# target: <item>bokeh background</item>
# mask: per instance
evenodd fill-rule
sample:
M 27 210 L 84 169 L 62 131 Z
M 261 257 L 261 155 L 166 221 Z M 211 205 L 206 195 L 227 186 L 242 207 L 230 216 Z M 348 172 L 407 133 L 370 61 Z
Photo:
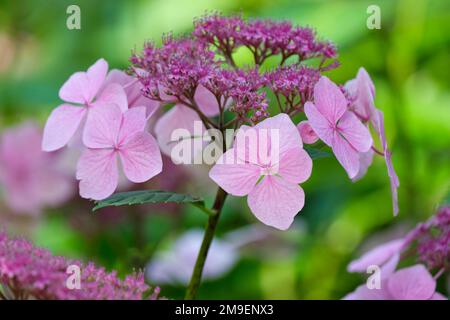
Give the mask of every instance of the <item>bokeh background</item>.
M 400 214 L 396 219 L 392 215 L 389 184 L 383 159 L 376 159 L 363 180 L 352 184 L 334 157 L 315 161 L 313 175 L 303 186 L 306 193 L 306 204 L 291 230 L 284 233 L 263 229 L 266 237 L 239 249 L 237 263 L 202 285 L 198 298 L 275 299 L 339 299 L 363 281 L 362 276 L 346 273 L 346 266 L 349 261 L 375 244 L 401 235 L 414 224 L 431 216 L 438 206 L 448 201 L 450 174 L 450 2 L 445 0 L 378 1 L 222 0 L 186 0 L 105 1 L 73 0 L 16 1 L 0 0 L 0 134 L 31 121 L 42 127 L 51 110 L 59 104 L 58 89 L 74 71 L 84 70 L 100 57 L 106 58 L 112 68 L 126 69 L 132 48 L 140 49 L 145 40 L 152 39 L 158 42 L 163 33 L 181 34 L 192 30 L 192 19 L 214 9 L 227 14 L 240 12 L 246 17 L 260 17 L 289 20 L 296 24 L 313 26 L 321 38 L 330 40 L 337 44 L 341 66 L 328 74 L 335 81 L 341 83 L 354 77 L 359 67 L 364 66 L 372 76 L 376 86 L 376 104 L 385 114 L 387 136 L 400 182 L 399 196 Z M 26 236 L 57 254 L 94 261 L 122 274 L 145 267 L 149 261 L 156 259 L 185 231 L 203 227 L 207 217 L 193 207 L 153 206 L 91 212 L 93 203 L 78 197 L 75 180 L 73 193 L 66 202 L 29 214 L 10 207 L 6 200 L 5 186 L 0 185 L 0 228 Z M 165 174 L 150 183 L 148 187 L 185 191 L 204 197 L 210 203 L 214 195 L 212 184 L 207 177 L 207 168 L 182 168 L 168 165 Z M 219 238 L 227 236 L 232 231 L 249 225 L 258 226 L 258 222 L 248 210 L 244 198 L 229 198 L 218 231 Z M 81 30 L 67 30 L 66 25 L 66 9 L 72 3 L 81 7 Z M 366 27 L 367 7 L 376 3 L 381 9 L 381 30 L 370 30 Z M 170 298 L 181 298 L 184 294 L 183 284 L 161 284 L 162 294 Z M 445 279 L 438 284 L 442 293 L 447 291 Z M 32 156 L 24 148 L 20 154 L 25 158 Z

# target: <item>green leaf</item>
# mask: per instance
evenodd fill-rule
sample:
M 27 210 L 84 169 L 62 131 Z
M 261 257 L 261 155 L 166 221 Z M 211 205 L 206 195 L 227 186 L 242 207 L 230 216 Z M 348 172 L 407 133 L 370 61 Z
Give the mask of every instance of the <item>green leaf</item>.
M 106 199 L 96 202 L 96 205 L 93 209 L 93 211 L 106 207 L 113 206 L 136 205 L 145 204 L 168 203 L 190 203 L 208 213 L 209 209 L 206 208 L 203 199 L 189 195 L 157 190 L 141 190 L 139 191 L 134 191 L 118 193 L 114 194 Z
M 304 146 L 305 151 L 308 153 L 313 160 L 317 159 L 330 157 L 332 156 L 329 152 L 325 151 L 319 149 L 306 146 Z

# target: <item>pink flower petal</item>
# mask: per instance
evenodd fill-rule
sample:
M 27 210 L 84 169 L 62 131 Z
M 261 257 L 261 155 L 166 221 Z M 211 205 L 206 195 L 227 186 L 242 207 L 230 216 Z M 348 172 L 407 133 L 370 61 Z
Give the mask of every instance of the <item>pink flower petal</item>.
M 305 120 L 300 122 L 297 126 L 297 127 L 299 131 L 303 142 L 307 144 L 312 144 L 316 142 L 319 138 L 310 125 L 308 121 Z
M 209 173 L 209 177 L 227 192 L 235 196 L 245 196 L 254 188 L 260 176 L 260 168 L 253 164 L 247 163 L 243 163 L 237 159 L 236 149 L 230 149 L 220 157 Z
M 360 286 L 353 292 L 347 295 L 342 299 L 345 300 L 392 300 L 392 298 L 386 288 L 386 282 L 382 282 L 381 284 L 381 288 L 380 289 L 372 288 L 374 289 L 369 289 L 366 284 L 364 284 Z
M 59 95 L 62 100 L 69 102 L 83 104 L 87 104 L 91 102 L 97 94 L 105 79 L 108 66 L 104 59 L 100 59 L 89 68 L 87 72 L 76 72 L 64 83 L 59 92 Z
M 123 114 L 123 118 L 118 135 L 117 140 L 118 145 L 124 144 L 138 132 L 143 132 L 145 128 L 147 122 L 146 115 L 146 108 L 142 106 L 140 107 L 136 107 L 127 111 Z
M 196 90 L 194 97 L 195 100 L 199 108 L 207 117 L 211 117 L 215 116 L 219 114 L 219 106 L 217 102 L 217 100 L 213 93 L 203 86 L 199 85 Z
M 315 86 L 314 89 L 314 101 L 315 105 L 319 111 L 331 124 L 335 124 L 341 117 L 347 109 L 347 101 L 344 95 L 336 84 L 335 84 L 326 77 L 322 76 Z
M 145 182 L 146 181 L 158 174 L 162 171 L 162 161 L 161 154 L 156 141 L 148 132 L 139 132 L 129 139 L 126 145 L 121 148 L 119 152 L 122 163 L 123 169 L 127 178 L 131 181 L 137 183 Z
M 431 298 L 428 300 L 448 300 L 447 297 L 446 297 L 443 295 L 437 292 L 435 292 Z
M 404 241 L 403 239 L 396 239 L 379 246 L 369 251 L 362 256 L 358 259 L 351 262 L 347 269 L 350 272 L 366 272 L 367 268 L 371 265 L 376 265 L 380 267 L 388 261 L 391 257 L 400 252 L 402 248 Z
M 53 110 L 48 119 L 45 126 L 44 131 L 42 145 L 42 149 L 45 151 L 53 151 L 61 148 L 66 145 L 75 133 L 86 113 L 86 108 L 73 106 L 69 104 L 62 104 Z
M 304 192 L 298 185 L 287 181 L 277 176 L 265 176 L 262 181 L 258 183 L 254 189 L 249 193 L 247 201 L 250 208 L 254 215 L 263 223 L 281 230 L 287 230 L 292 223 L 294 218 L 304 205 Z
M 280 160 L 280 162 L 278 174 L 285 180 L 296 184 L 301 183 L 305 181 L 310 177 L 312 169 L 313 164 L 312 160 L 306 151 L 300 147 L 296 147 L 287 151 Z
M 400 184 L 399 179 L 394 169 L 391 157 L 391 153 L 388 149 L 385 134 L 383 113 L 377 109 L 377 115 L 375 123 L 375 130 L 377 130 L 383 149 L 385 160 L 390 181 L 391 192 L 392 196 L 393 210 L 394 215 L 397 215 L 399 210 L 398 205 L 398 192 L 397 190 Z
M 371 148 L 369 151 L 365 152 L 360 152 L 359 155 L 359 169 L 357 174 L 356 175 L 351 181 L 355 182 L 359 180 L 363 177 L 364 177 L 367 172 L 369 166 L 372 164 L 374 151 Z
M 172 150 L 179 142 L 172 140 L 172 134 L 175 129 L 185 129 L 191 135 L 185 138 L 186 143 L 191 143 L 196 138 L 202 138 L 200 137 L 194 137 L 194 121 L 201 121 L 197 113 L 193 110 L 183 105 L 179 104 L 176 105 L 162 116 L 157 122 L 155 126 L 155 132 L 157 140 L 163 153 L 171 157 Z M 192 156 L 195 156 L 200 150 L 194 150 Z M 202 133 L 204 133 L 205 129 L 201 123 Z
M 288 115 L 284 113 L 282 113 L 272 117 L 268 118 L 259 123 L 253 127 L 257 130 L 266 129 L 270 138 L 272 130 L 277 130 L 279 139 L 279 152 L 278 154 L 280 159 L 288 150 L 295 148 L 302 147 L 303 143 L 297 128 Z
M 367 152 L 372 147 L 373 141 L 369 131 L 367 127 L 362 124 L 360 120 L 356 117 L 354 113 L 346 111 L 339 121 L 337 128 L 340 134 L 344 136 L 345 138 L 350 144 L 354 149 L 360 152 Z
M 391 295 L 397 300 L 426 300 L 431 298 L 435 292 L 436 285 L 435 281 L 426 268 L 422 265 L 416 265 L 399 270 L 389 277 L 388 282 L 388 288 Z
M 308 119 L 309 124 L 317 135 L 323 142 L 329 146 L 333 145 L 332 144 L 333 138 L 333 127 L 331 123 L 321 114 L 314 104 L 310 102 L 306 102 L 305 107 L 305 113 Z
M 114 150 L 110 149 L 91 149 L 87 148 L 83 152 L 77 164 L 77 179 L 80 180 L 79 186 L 80 190 L 80 196 L 88 199 L 101 200 L 107 198 L 114 192 L 117 187 L 118 181 L 118 172 L 116 154 Z
M 373 83 L 369 75 L 365 69 L 361 67 L 358 71 L 356 78 L 349 81 L 345 84 L 345 87 L 354 100 L 350 108 L 353 111 L 365 122 L 373 119 L 376 110 L 374 104 L 375 88 Z
M 148 98 L 143 95 L 142 90 L 143 86 L 138 79 L 125 73 L 125 72 L 115 69 L 114 69 L 109 72 L 105 81 L 105 86 L 111 83 L 115 83 L 121 85 L 124 89 L 127 97 L 128 103 L 128 107 L 132 108 L 140 106 L 143 106 L 147 108 L 147 117 L 151 116 L 160 106 L 160 102 L 153 100 Z
M 90 97 L 89 101 L 91 101 L 97 94 L 105 81 L 108 70 L 108 63 L 102 58 L 94 63 L 87 71 L 86 73 L 88 80 L 88 84 L 90 92 Z
M 83 136 L 83 143 L 90 148 L 111 148 L 115 146 L 117 142 L 118 135 L 122 120 L 122 113 L 119 107 L 114 104 L 109 104 L 96 107 L 89 110 Z
M 128 109 L 128 103 L 126 94 L 124 90 L 121 85 L 115 83 L 111 83 L 104 88 L 100 93 L 98 97 L 95 102 L 95 105 L 116 104 L 120 108 L 123 113 Z
M 337 132 L 335 132 L 333 138 L 332 149 L 337 159 L 346 171 L 350 179 L 353 179 L 357 174 L 359 170 L 359 153 Z

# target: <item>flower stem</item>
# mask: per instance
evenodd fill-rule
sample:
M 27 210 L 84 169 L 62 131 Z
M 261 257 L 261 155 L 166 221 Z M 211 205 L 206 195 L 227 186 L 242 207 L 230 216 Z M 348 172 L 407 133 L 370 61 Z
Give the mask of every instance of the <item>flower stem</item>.
M 185 297 L 186 300 L 191 300 L 195 299 L 198 289 L 199 288 L 203 270 L 209 249 L 213 239 L 219 219 L 221 211 L 223 207 L 227 194 L 222 188 L 219 188 L 216 195 L 214 203 L 212 209 L 213 213 L 209 216 L 200 250 L 198 254 L 194 269 L 189 283 Z

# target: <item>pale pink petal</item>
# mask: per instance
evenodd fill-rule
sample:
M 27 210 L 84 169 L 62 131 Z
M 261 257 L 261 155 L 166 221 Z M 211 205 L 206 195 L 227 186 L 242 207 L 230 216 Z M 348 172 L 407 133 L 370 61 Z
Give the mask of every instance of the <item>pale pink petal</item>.
M 389 293 L 387 289 L 385 288 L 386 284 L 387 283 L 383 282 L 381 284 L 381 288 L 379 289 L 376 288 L 370 289 L 367 287 L 367 283 L 360 286 L 353 292 L 352 292 L 344 297 L 343 300 L 392 300 L 392 298 Z
M 219 114 L 219 106 L 216 98 L 212 92 L 202 85 L 199 85 L 196 90 L 195 92 L 194 99 L 196 102 L 199 108 L 207 117 L 211 117 L 215 116 Z
M 100 106 L 102 107 L 92 108 L 89 110 L 83 135 L 83 143 L 90 148 L 113 148 L 117 143 L 118 135 L 122 120 L 122 113 L 119 107 L 114 104 L 109 104 Z
M 284 113 L 282 113 L 273 117 L 267 118 L 253 127 L 257 130 L 265 129 L 270 136 L 269 143 L 273 137 L 273 133 L 277 132 L 275 136 L 278 136 L 279 140 L 278 142 L 279 146 L 278 155 L 280 159 L 285 152 L 293 148 L 303 147 L 303 143 L 299 132 L 297 128 L 288 115 Z
M 343 135 L 345 138 L 351 145 L 354 149 L 360 152 L 367 152 L 372 147 L 373 141 L 369 131 L 367 127 L 362 124 L 360 120 L 356 117 L 354 113 L 347 111 L 341 118 L 338 124 L 337 129 L 341 135 Z
M 374 151 L 371 148 L 369 151 L 365 152 L 359 153 L 359 170 L 355 177 L 351 181 L 355 182 L 359 180 L 363 177 L 364 177 L 367 172 L 369 166 L 372 164 Z
M 373 83 L 369 75 L 365 69 L 361 67 L 358 71 L 356 78 L 349 81 L 345 84 L 345 88 L 353 98 L 354 100 L 351 106 L 350 105 L 350 109 L 355 112 L 358 117 L 365 122 L 373 119 L 376 110 L 374 104 L 375 88 Z
M 426 268 L 422 265 L 414 265 L 414 266 L 401 269 L 389 277 L 388 282 L 388 288 L 391 295 L 397 300 L 426 300 L 431 298 L 435 292 L 436 282 Z
M 335 132 L 333 138 L 332 149 L 337 159 L 346 171 L 350 179 L 353 179 L 357 174 L 359 170 L 359 153 L 337 132 Z
M 361 272 L 365 273 L 368 267 L 372 265 L 376 265 L 380 267 L 388 261 L 391 257 L 400 252 L 404 243 L 404 239 L 396 239 L 379 246 L 369 251 L 363 255 L 358 259 L 351 262 L 348 266 L 347 270 L 350 272 Z
M 109 72 L 105 81 L 105 85 L 112 83 L 120 84 L 124 89 L 127 97 L 128 103 L 128 107 L 131 108 L 142 106 L 147 107 L 147 117 L 150 117 L 160 106 L 160 102 L 153 100 L 148 98 L 143 95 L 142 90 L 143 86 L 138 79 L 125 73 L 125 72 L 115 69 L 114 69 Z
M 112 194 L 117 187 L 118 181 L 118 175 L 117 160 L 115 151 L 111 149 L 91 149 L 87 148 L 83 152 L 77 165 L 77 179 L 80 180 L 79 186 L 80 190 L 80 196 L 88 199 L 101 200 L 106 198 Z
M 128 109 L 128 103 L 126 94 L 122 86 L 116 83 L 111 83 L 104 88 L 100 93 L 94 104 L 95 105 L 116 104 L 120 108 L 123 113 Z
M 102 58 L 100 58 L 88 69 L 86 73 L 88 80 L 88 84 L 90 93 L 90 97 L 89 101 L 92 101 L 99 91 L 105 81 L 108 70 L 108 63 Z
M 336 84 L 335 84 L 326 77 L 322 76 L 315 86 L 314 89 L 314 103 L 319 111 L 330 123 L 335 124 L 341 117 L 347 109 L 347 103 L 346 99 L 344 95 Z
M 435 292 L 429 300 L 448 300 L 448 298 L 441 294 L 437 292 Z
M 397 215 L 399 210 L 398 205 L 398 192 L 397 190 L 400 184 L 399 179 L 394 169 L 391 157 L 391 153 L 388 149 L 385 134 L 383 113 L 381 111 L 377 110 L 374 128 L 378 133 L 382 145 L 390 183 L 392 197 L 393 209 L 394 215 Z
M 129 139 L 126 145 L 121 148 L 119 152 L 122 163 L 123 169 L 127 178 L 131 181 L 137 183 L 145 182 L 146 181 L 158 174 L 162 171 L 162 160 L 160 151 L 156 140 L 147 132 L 139 132 Z
M 319 138 L 326 144 L 331 147 L 333 138 L 333 126 L 319 111 L 314 104 L 310 102 L 306 102 L 304 109 L 310 125 Z
M 173 131 L 179 129 L 185 129 L 189 133 L 189 137 L 185 137 L 186 143 L 190 143 L 197 139 L 202 139 L 197 135 L 203 135 L 205 129 L 197 113 L 193 110 L 183 105 L 180 104 L 176 105 L 162 116 L 157 122 L 155 126 L 155 132 L 157 140 L 163 153 L 171 157 L 172 150 L 179 142 L 172 139 Z M 196 120 L 201 132 L 194 132 L 194 125 Z M 193 150 L 193 156 L 201 150 Z M 202 142 L 200 146 L 203 146 Z
M 73 106 L 68 104 L 62 104 L 53 110 L 48 119 L 45 126 L 44 131 L 42 145 L 42 149 L 45 151 L 53 151 L 61 148 L 66 145 L 75 133 L 86 113 L 86 108 Z
M 316 142 L 319 138 L 310 125 L 308 121 L 304 120 L 306 121 L 301 121 L 297 126 L 297 127 L 299 131 L 303 142 L 307 144 L 312 144 Z
M 146 113 L 146 108 L 142 106 L 143 107 L 137 107 L 130 109 L 123 114 L 123 119 L 120 128 L 117 140 L 117 144 L 120 145 L 127 143 L 127 141 L 137 133 L 139 132 L 143 132 L 145 128 L 147 122 Z
M 276 176 L 265 176 L 249 194 L 247 200 L 249 207 L 254 215 L 263 223 L 281 230 L 285 230 L 289 228 L 298 212 L 303 208 L 305 195 L 302 188 L 295 184 Z
M 396 253 L 386 262 L 383 264 L 380 270 L 381 276 L 383 278 L 387 278 L 392 274 L 394 273 L 397 267 L 400 260 L 400 253 Z
M 287 151 L 280 160 L 279 169 L 278 174 L 285 180 L 296 184 L 301 183 L 305 181 L 310 177 L 312 169 L 313 163 L 311 158 L 305 150 L 300 147 L 296 147 Z
M 223 189 L 227 192 L 235 196 L 243 196 L 248 194 L 255 186 L 260 176 L 260 168 L 254 164 L 244 163 L 238 160 L 235 149 L 231 149 L 226 152 L 218 159 L 216 164 L 212 168 L 209 173 L 210 178 L 215 182 Z
M 85 72 L 77 72 L 72 74 L 59 90 L 59 97 L 63 100 L 67 102 L 77 103 L 82 104 L 89 104 L 93 98 L 88 78 Z

